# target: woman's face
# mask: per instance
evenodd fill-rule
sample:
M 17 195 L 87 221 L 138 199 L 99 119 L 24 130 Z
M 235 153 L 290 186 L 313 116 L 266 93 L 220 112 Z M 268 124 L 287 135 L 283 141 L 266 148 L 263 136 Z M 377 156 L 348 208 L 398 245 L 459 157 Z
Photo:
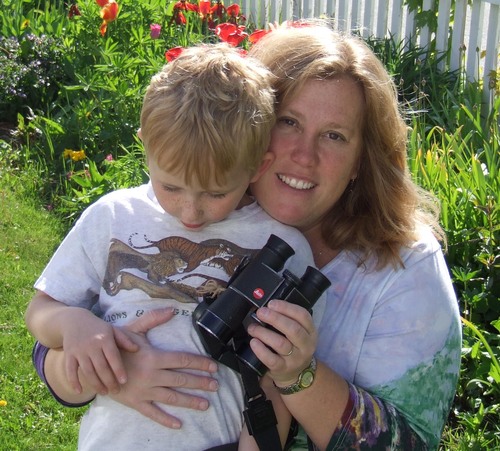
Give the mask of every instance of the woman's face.
M 274 161 L 257 182 L 252 185 L 252 192 L 265 211 L 279 221 L 296 227 L 307 236 L 320 225 L 322 218 L 338 200 L 351 180 L 356 178 L 361 154 L 364 98 L 361 88 L 354 80 L 345 75 L 331 80 L 310 80 L 304 86 L 291 100 L 281 105 L 277 113 L 277 122 L 273 129 L 269 151 L 275 156 Z

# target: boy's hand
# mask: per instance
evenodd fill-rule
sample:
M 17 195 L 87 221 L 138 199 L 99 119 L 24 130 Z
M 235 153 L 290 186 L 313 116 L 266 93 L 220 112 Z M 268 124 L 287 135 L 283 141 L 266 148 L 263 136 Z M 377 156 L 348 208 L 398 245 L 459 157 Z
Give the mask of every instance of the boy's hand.
M 148 341 L 146 337 L 146 332 L 151 329 L 170 320 L 173 315 L 173 309 L 158 309 L 147 313 L 143 316 L 124 327 L 123 331 L 127 332 L 139 346 L 139 350 L 133 353 L 121 352 L 129 375 L 128 382 L 120 387 L 119 393 L 114 393 L 110 396 L 118 402 L 138 411 L 145 416 L 165 427 L 177 429 L 181 427 L 181 421 L 158 407 L 157 403 L 199 410 L 206 410 L 209 406 L 208 402 L 204 397 L 177 390 L 189 388 L 197 390 L 214 391 L 218 390 L 218 383 L 210 374 L 217 371 L 217 364 L 210 357 L 177 351 L 172 352 L 155 349 Z M 184 370 L 196 370 L 196 372 L 208 372 L 210 375 L 196 374 Z
M 71 307 L 65 312 L 66 318 L 63 334 L 63 346 L 66 358 L 65 365 L 67 379 L 71 386 L 79 394 L 82 389 L 79 379 L 79 374 L 83 375 L 88 383 L 97 393 L 105 395 L 109 392 L 119 392 L 119 386 L 128 380 L 119 349 L 134 352 L 138 350 L 138 345 L 127 336 L 122 330 L 107 323 L 94 315 L 89 311 L 82 309 Z

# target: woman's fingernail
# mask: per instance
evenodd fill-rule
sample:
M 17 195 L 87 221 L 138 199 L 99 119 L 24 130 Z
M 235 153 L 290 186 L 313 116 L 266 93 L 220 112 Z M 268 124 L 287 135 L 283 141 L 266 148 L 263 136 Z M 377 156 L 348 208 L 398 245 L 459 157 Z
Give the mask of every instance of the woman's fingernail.
M 217 391 L 219 387 L 218 381 L 214 380 L 212 380 L 209 384 L 209 389 L 213 391 Z
M 263 307 L 259 309 L 259 314 L 264 317 L 267 317 L 269 314 L 269 309 L 267 307 Z

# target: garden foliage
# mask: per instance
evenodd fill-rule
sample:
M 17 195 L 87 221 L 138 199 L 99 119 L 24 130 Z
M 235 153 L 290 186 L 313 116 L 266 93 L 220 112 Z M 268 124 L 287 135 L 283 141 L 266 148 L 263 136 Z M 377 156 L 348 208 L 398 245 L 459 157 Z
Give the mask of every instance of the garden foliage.
M 80 0 L 76 3 L 38 0 L 3 0 L 0 24 L 0 161 L 18 170 L 29 168 L 37 173 L 31 187 L 46 206 L 69 227 L 86 206 L 110 190 L 139 184 L 147 179 L 140 140 L 136 137 L 143 94 L 151 76 L 166 62 L 166 50 L 199 42 L 213 42 L 219 39 L 213 30 L 216 25 L 231 21 L 236 28 L 233 36 L 243 48 L 249 45 L 246 33 L 253 31 L 253 25 L 235 10 L 221 8 L 222 2 L 199 2 L 195 11 L 190 3 L 159 0 Z M 460 73 L 444 73 L 437 70 L 440 55 L 388 39 L 368 41 L 394 76 L 399 88 L 401 101 L 407 111 L 410 129 L 409 166 L 416 181 L 439 198 L 442 206 L 442 222 L 448 237 L 447 259 L 459 300 L 464 323 L 463 369 L 455 404 L 442 445 L 454 449 L 490 449 L 500 445 L 500 367 L 498 361 L 500 346 L 500 228 L 499 221 L 500 169 L 500 96 L 496 92 L 492 105 L 483 105 L 477 84 L 464 84 Z

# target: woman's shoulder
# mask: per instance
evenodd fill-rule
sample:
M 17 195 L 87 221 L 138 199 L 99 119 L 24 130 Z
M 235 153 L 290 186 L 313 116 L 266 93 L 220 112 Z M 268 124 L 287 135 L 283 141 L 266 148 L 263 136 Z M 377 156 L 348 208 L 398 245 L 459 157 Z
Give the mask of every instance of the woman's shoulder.
M 420 279 L 424 274 L 430 284 L 432 280 L 438 281 L 444 278 L 449 279 L 449 273 L 441 245 L 429 227 L 421 227 L 418 231 L 416 239 L 399 249 L 399 255 L 402 265 L 394 265 L 389 262 L 381 268 L 375 255 L 369 256 L 359 251 L 343 250 L 329 263 L 321 269 L 333 280 L 340 279 L 344 280 L 355 280 L 366 285 L 373 284 L 388 287 L 399 280 L 412 279 Z
M 417 235 L 415 240 L 406 246 L 401 247 L 400 252 L 401 261 L 402 261 L 405 267 L 415 262 L 415 263 L 423 259 L 435 257 L 439 257 L 443 255 L 443 248 L 441 244 L 435 236 L 431 228 L 427 226 L 422 225 L 417 228 Z

